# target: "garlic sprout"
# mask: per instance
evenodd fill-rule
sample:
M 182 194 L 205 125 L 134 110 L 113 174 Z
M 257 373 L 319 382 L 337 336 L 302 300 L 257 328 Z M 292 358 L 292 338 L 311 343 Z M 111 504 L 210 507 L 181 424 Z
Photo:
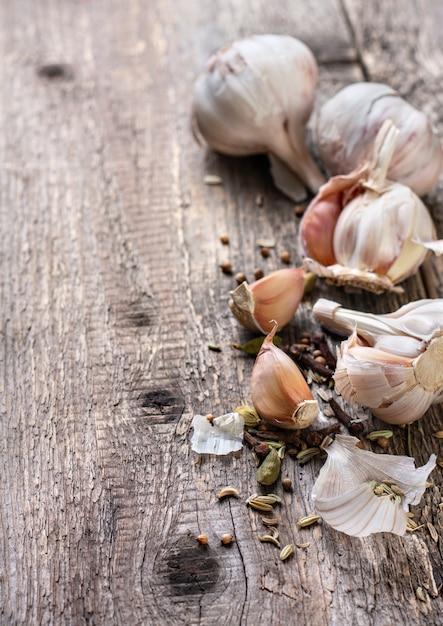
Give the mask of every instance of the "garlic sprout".
M 364 313 L 343 308 L 337 303 L 320 298 L 314 306 L 313 315 L 327 326 L 351 333 L 349 339 L 343 342 L 338 351 L 337 365 L 334 377 L 336 389 L 348 403 L 358 403 L 371 409 L 372 413 L 383 421 L 394 424 L 410 423 L 422 417 L 432 404 L 440 403 L 443 399 L 443 299 L 427 299 L 409 303 L 391 314 L 380 315 Z
M 240 450 L 243 444 L 244 418 L 236 412 L 232 412 L 217 417 L 200 415 L 193 416 L 192 425 L 194 430 L 191 442 L 192 450 L 200 454 L 207 454 L 226 455 L 232 452 Z
M 436 185 L 443 167 L 443 150 L 440 140 L 427 117 L 424 113 L 414 108 L 389 86 L 378 83 L 360 82 L 349 85 L 342 89 L 323 105 L 320 111 L 316 125 L 315 134 L 316 147 L 320 157 L 333 175 L 346 174 L 358 167 L 364 160 L 372 157 L 375 138 L 384 121 L 390 118 L 399 130 L 399 136 L 387 175 L 390 180 L 399 182 L 409 187 L 419 196 L 423 195 Z
M 271 161 L 271 173 L 277 187 L 296 201 L 305 198 L 304 184 L 315 194 L 325 179 L 310 155 L 306 141 L 306 126 L 313 109 L 318 70 L 314 56 L 306 45 L 294 37 L 283 35 L 266 34 L 252 36 L 232 43 L 223 47 L 208 60 L 205 70 L 196 81 L 193 104 L 193 125 L 196 136 L 201 137 L 216 151 L 229 155 L 240 156 L 267 152 Z
M 403 536 L 407 527 L 407 512 L 410 504 L 415 505 L 419 503 L 425 489 L 428 476 L 435 466 L 436 457 L 433 453 L 425 466 L 415 468 L 414 460 L 410 457 L 375 453 L 358 448 L 359 439 L 351 436 L 337 435 L 332 444 L 325 448 L 328 456 L 313 487 L 312 498 L 318 512 L 326 523 L 335 529 L 352 536 L 363 537 L 378 532 L 389 532 Z
M 297 429 L 306 428 L 314 422 L 319 412 L 317 401 L 313 397 L 311 392 L 300 370 L 292 359 L 272 342 L 277 328 L 278 323 L 274 322 L 274 327 L 265 339 L 255 361 L 250 382 L 251 396 L 254 407 L 261 418 L 266 422 L 285 429 Z
M 338 285 L 353 285 L 378 293 L 385 291 L 403 291 L 395 285 L 414 274 L 425 259 L 430 249 L 438 255 L 443 253 L 443 241 L 436 239 L 435 226 L 427 209 L 421 200 L 408 186 L 386 180 L 386 175 L 396 143 L 398 130 L 390 120 L 386 120 L 376 137 L 374 158 L 371 164 L 363 163 L 350 174 L 333 177 L 323 186 L 307 208 L 300 225 L 300 244 L 306 267 L 311 271 Z
M 304 268 L 287 268 L 275 271 L 260 279 L 250 284 L 245 281 L 238 286 L 234 291 L 230 292 L 231 297 L 230 306 L 232 312 L 238 321 L 251 330 L 261 333 L 267 333 L 273 328 L 274 324 L 271 320 L 275 320 L 280 328 L 286 325 L 293 317 L 303 296 L 306 276 Z

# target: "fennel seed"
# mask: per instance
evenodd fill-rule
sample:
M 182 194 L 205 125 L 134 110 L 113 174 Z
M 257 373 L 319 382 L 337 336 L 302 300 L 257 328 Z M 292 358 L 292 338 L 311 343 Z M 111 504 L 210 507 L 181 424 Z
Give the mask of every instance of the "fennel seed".
M 431 522 L 427 522 L 427 524 L 426 524 L 432 539 L 433 539 L 435 543 L 438 543 L 439 537 L 438 533 L 435 527 Z
M 300 527 L 307 527 L 312 525 L 319 521 L 321 518 L 321 516 L 312 514 L 304 517 L 300 519 L 296 524 Z
M 220 185 L 223 183 L 223 179 L 221 177 L 217 175 L 208 174 L 203 177 L 203 182 L 207 185 L 212 185 L 212 186 L 216 185 Z
M 282 561 L 286 560 L 293 553 L 294 549 L 294 544 L 286 544 L 281 551 L 279 556 Z
M 259 537 L 259 540 L 262 542 L 274 543 L 273 544 L 280 548 L 281 546 L 280 542 L 274 536 L 270 535 L 263 535 Z
M 239 493 L 237 489 L 233 487 L 229 486 L 222 488 L 217 494 L 217 498 L 220 499 L 231 496 L 238 498 L 239 497 Z
M 273 508 L 271 504 L 263 503 L 254 499 L 250 499 L 247 503 L 250 507 L 256 510 L 261 511 L 272 511 Z

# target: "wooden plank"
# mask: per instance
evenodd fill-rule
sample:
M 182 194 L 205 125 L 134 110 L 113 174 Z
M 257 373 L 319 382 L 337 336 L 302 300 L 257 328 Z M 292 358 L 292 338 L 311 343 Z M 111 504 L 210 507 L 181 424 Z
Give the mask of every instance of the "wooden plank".
M 298 222 L 290 202 L 272 187 L 265 158 L 230 159 L 202 150 L 193 140 L 189 123 L 192 83 L 209 55 L 225 42 L 255 32 L 293 33 L 314 50 L 320 64 L 319 104 L 339 87 L 364 76 L 359 58 L 372 79 L 381 79 L 387 58 L 409 76 L 419 71 L 430 98 L 437 97 L 437 88 L 428 86 L 442 54 L 435 24 L 440 19 L 437 1 L 420 9 L 434 17 L 421 25 L 422 56 L 411 57 L 414 30 L 405 20 L 400 32 L 391 28 L 389 55 L 370 29 L 394 23 L 394 10 L 379 3 L 346 2 L 345 16 L 338 1 L 269 3 L 262 0 L 186 3 L 182 0 L 67 2 L 19 0 L 0 4 L 1 98 L 0 172 L 2 329 L 1 361 L 2 510 L 0 520 L 1 624 L 248 624 L 271 619 L 274 623 L 348 624 L 439 622 L 441 574 L 440 547 L 424 531 L 404 538 L 377 536 L 357 541 L 322 525 L 298 530 L 296 520 L 313 510 L 310 493 L 322 462 L 316 459 L 304 467 L 286 458 L 283 472 L 293 480 L 294 492 L 282 492 L 281 542 L 310 543 L 283 564 L 274 545 L 260 543 L 261 517 L 246 507 L 244 499 L 257 488 L 253 458 L 246 448 L 239 457 L 196 460 L 189 445 L 190 421 L 194 413 L 225 412 L 248 400 L 253 360 L 231 349 L 252 336 L 232 319 L 226 302 L 236 280 L 221 273 L 218 265 L 227 259 L 250 279 L 257 265 L 267 272 L 282 267 L 278 254 L 289 249 L 295 265 L 301 261 L 296 243 Z M 409 298 L 441 294 L 438 262 L 430 261 L 424 274 L 408 281 L 406 295 L 383 298 L 339 291 L 320 282 L 282 336 L 289 343 L 314 327 L 310 310 L 316 297 L 331 297 L 356 308 L 387 312 Z M 430 435 L 442 427 L 439 407 L 412 428 L 417 462 L 422 463 L 438 444 Z M 432 521 L 440 533 L 440 475 L 431 476 L 435 484 L 417 509 L 419 522 Z M 216 492 L 227 483 L 238 486 L 242 498 L 218 503 Z M 263 259 L 255 242 L 261 237 L 274 237 L 277 247 L 268 259 Z M 405 432 L 396 428 L 391 451 L 405 453 Z M 202 183 L 206 172 L 221 175 L 224 185 L 210 188 Z M 232 547 L 221 546 L 219 538 L 226 531 L 234 534 Z M 438 125 L 440 108 L 428 102 L 428 110 Z M 199 532 L 210 537 L 206 548 L 194 541 Z M 429 598 L 421 603 L 414 594 L 421 585 Z M 411 0 L 401 5 L 410 16 L 417 6 Z M 221 233 L 229 233 L 230 246 L 220 244 Z M 220 354 L 207 349 L 208 343 L 222 346 Z M 437 208 L 441 187 L 431 198 Z

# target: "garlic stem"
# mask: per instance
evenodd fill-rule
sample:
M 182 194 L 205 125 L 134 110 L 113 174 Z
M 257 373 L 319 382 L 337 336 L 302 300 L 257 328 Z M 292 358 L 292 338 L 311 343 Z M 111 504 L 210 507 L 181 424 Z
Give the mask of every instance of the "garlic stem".
M 368 181 L 364 183 L 364 187 L 381 194 L 385 186 L 388 171 L 395 149 L 399 133 L 399 129 L 394 124 L 392 120 L 388 119 L 383 124 L 377 134 L 374 145 L 374 154 L 373 161 Z

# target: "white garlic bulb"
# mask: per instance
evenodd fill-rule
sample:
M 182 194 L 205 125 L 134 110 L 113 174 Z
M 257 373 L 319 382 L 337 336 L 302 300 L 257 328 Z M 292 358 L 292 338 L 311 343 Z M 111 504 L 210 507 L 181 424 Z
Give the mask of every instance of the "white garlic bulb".
M 318 512 L 326 523 L 335 529 L 352 536 L 363 537 L 378 532 L 389 532 L 400 535 L 405 534 L 407 527 L 407 512 L 410 504 L 418 504 L 425 490 L 427 478 L 436 465 L 436 458 L 434 453 L 423 467 L 415 468 L 414 460 L 410 457 L 375 453 L 358 448 L 359 439 L 351 436 L 337 435 L 332 444 L 325 448 L 328 456 L 313 487 L 312 498 Z
M 437 183 L 443 167 L 443 150 L 441 142 L 426 115 L 413 107 L 389 86 L 379 83 L 360 82 L 349 85 L 342 89 L 323 105 L 319 113 L 315 130 L 315 143 L 319 156 L 328 168 L 332 175 L 347 174 L 367 159 L 372 157 L 375 138 L 385 119 L 391 119 L 400 132 L 394 153 L 387 175 L 390 180 L 400 182 L 409 187 L 419 196 L 424 195 Z
M 409 187 L 386 179 L 386 175 L 396 144 L 398 129 L 388 119 L 379 130 L 374 146 L 375 154 L 372 164 L 364 163 L 349 174 L 331 178 L 320 190 L 308 207 L 300 223 L 300 244 L 306 267 L 311 271 L 337 284 L 358 286 L 377 293 L 390 290 L 403 291 L 394 286 L 416 272 L 430 250 L 437 254 L 443 254 L 443 241 L 436 240 L 436 230 L 428 210 L 421 200 Z
M 209 59 L 205 70 L 196 81 L 193 104 L 193 121 L 195 134 L 202 137 L 215 150 L 224 154 L 241 156 L 267 152 L 270 157 L 274 182 L 285 193 L 298 201 L 305 192 L 299 181 L 315 193 L 325 179 L 310 155 L 306 141 L 306 126 L 313 109 L 318 70 L 314 56 L 306 45 L 294 37 L 283 35 L 266 34 L 251 36 L 224 46 Z
M 388 423 L 402 425 L 421 418 L 431 405 L 443 401 L 443 299 L 425 299 L 409 303 L 393 313 L 385 315 L 370 314 L 343 308 L 338 303 L 321 298 L 314 304 L 313 313 L 316 318 L 328 326 L 350 333 L 350 338 L 342 343 L 338 351 L 336 370 L 334 376 L 335 388 L 349 404 L 356 403 L 368 407 L 376 417 Z

